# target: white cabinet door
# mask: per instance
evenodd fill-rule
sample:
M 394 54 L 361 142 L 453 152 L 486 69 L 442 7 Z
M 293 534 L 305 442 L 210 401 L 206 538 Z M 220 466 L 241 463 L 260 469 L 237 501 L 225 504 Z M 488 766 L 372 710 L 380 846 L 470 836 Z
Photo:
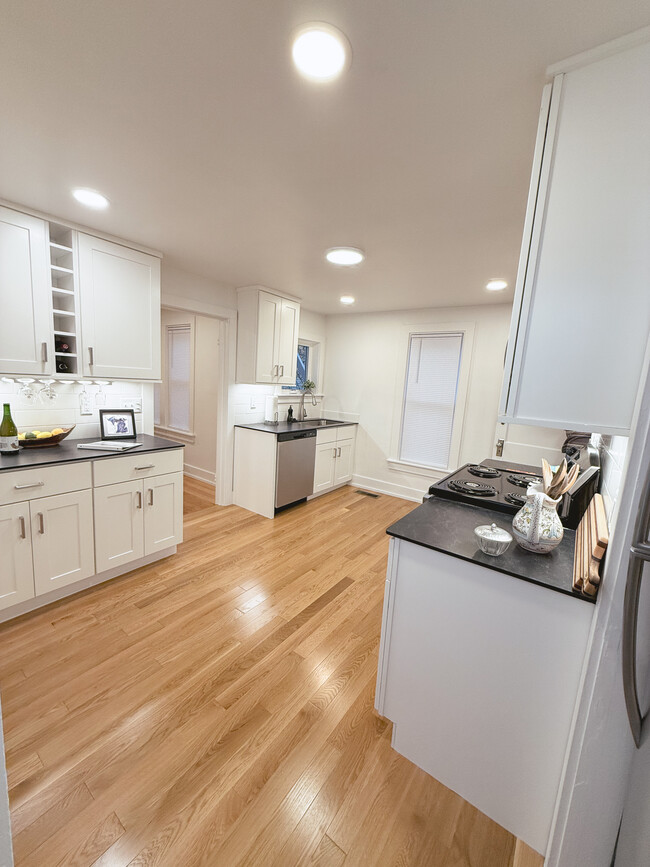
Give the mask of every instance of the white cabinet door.
M 352 478 L 354 439 L 337 441 L 337 457 L 335 463 L 334 484 L 341 484 L 348 481 Z
M 84 347 L 83 375 L 95 377 L 131 379 L 159 379 L 161 372 L 160 349 L 160 260 L 156 257 L 110 242 L 79 233 L 79 270 L 82 334 Z
M 278 375 L 277 382 L 283 384 L 294 385 L 296 381 L 297 351 L 300 305 L 289 300 L 282 299 L 279 321 L 279 333 L 277 362 L 278 366 Z
M 314 477 L 314 494 L 327 490 L 335 484 L 334 479 L 337 449 L 337 444 L 334 442 L 317 444 L 316 451 Z
M 30 505 L 35 587 L 36 596 L 81 580 L 94 574 L 94 549 L 92 505 L 92 495 L 90 490 L 83 490 L 30 501 Z
M 548 119 L 542 116 L 539 130 L 547 130 L 540 168 L 532 177 L 524 248 L 520 260 L 500 415 L 500 421 L 608 434 L 629 433 L 648 340 L 650 317 L 650 293 L 647 286 L 650 269 L 650 198 L 647 191 L 650 174 L 650 113 L 647 109 L 647 83 L 650 78 L 650 43 L 646 43 L 555 77 Z
M 54 356 L 51 293 L 48 280 L 49 268 L 46 223 L 42 220 L 0 206 L 0 372 L 8 374 L 44 374 L 53 372 Z
M 144 510 L 143 481 L 136 480 L 94 489 L 95 536 L 96 548 L 96 565 L 98 573 L 130 562 L 144 556 Z
M 0 581 L 0 609 L 7 608 L 31 598 L 35 596 L 32 560 L 32 549 L 30 527 L 29 504 L 25 502 L 0 507 L 0 550 L 1 554 Z
M 277 381 L 278 363 L 278 343 L 280 331 L 281 305 L 281 298 L 265 292 L 259 292 L 258 303 L 257 336 L 256 371 L 256 381 L 260 383 L 272 383 Z
M 183 474 L 179 472 L 150 478 L 144 482 L 145 511 L 144 522 L 144 554 L 148 555 L 178 544 L 182 541 L 183 521 Z

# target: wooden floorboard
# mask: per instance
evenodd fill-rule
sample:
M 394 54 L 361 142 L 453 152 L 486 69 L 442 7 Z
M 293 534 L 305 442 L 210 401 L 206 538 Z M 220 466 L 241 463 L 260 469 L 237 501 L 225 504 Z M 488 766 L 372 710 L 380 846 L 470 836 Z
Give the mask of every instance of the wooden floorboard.
M 16 867 L 153 867 L 256 867 L 362 867 L 541 867 L 542 858 L 390 748 L 391 724 L 376 715 L 373 704 L 388 539 L 384 529 L 414 507 L 393 497 L 366 498 L 347 487 L 286 511 L 271 521 L 233 507 L 215 507 L 213 486 L 185 479 L 185 540 L 177 554 L 0 627 L 0 673 Z

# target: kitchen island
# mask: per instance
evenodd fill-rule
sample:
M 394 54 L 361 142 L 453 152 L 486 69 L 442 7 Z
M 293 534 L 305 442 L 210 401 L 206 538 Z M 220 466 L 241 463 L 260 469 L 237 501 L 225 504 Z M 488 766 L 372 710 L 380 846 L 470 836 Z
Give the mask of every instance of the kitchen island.
M 507 529 L 511 519 L 490 509 L 432 498 L 388 529 L 391 539 L 384 603 L 376 698 L 376 710 L 393 722 L 393 747 L 543 855 L 546 850 L 589 639 L 594 605 L 571 590 L 574 532 L 566 531 L 562 544 L 551 555 L 536 555 L 518 548 L 514 542 L 506 554 L 493 558 L 480 551 L 472 530 L 480 524 L 494 523 Z

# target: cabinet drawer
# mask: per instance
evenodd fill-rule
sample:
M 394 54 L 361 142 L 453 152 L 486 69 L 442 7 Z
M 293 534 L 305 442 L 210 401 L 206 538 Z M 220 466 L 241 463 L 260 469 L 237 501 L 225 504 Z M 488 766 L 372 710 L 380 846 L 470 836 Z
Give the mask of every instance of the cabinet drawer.
M 345 425 L 347 426 L 342 426 L 335 429 L 337 432 L 337 442 L 341 442 L 343 440 L 354 440 L 356 437 L 356 425 Z
M 99 487 L 116 483 L 176 472 L 183 472 L 183 448 L 144 453 L 94 461 L 94 486 Z
M 92 484 L 91 463 L 85 461 L 38 468 L 17 470 L 0 473 L 0 505 L 8 504 L 90 488 Z
M 337 432 L 338 428 L 334 427 L 329 427 L 331 428 L 326 428 L 317 430 L 317 445 L 336 442 L 337 438 Z

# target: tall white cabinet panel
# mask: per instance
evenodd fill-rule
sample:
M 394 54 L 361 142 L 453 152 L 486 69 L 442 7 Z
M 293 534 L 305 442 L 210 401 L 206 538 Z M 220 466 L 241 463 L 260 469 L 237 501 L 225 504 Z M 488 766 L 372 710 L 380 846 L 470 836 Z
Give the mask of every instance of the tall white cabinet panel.
M 95 573 L 92 502 L 92 494 L 89 489 L 60 495 L 32 500 L 30 504 L 35 588 L 36 594 L 43 594 L 91 576 Z
M 45 374 L 53 372 L 54 355 L 51 292 L 48 279 L 49 261 L 47 246 L 47 229 L 45 221 L 0 206 L 0 372 L 8 374 Z
M 300 306 L 295 302 L 285 299 L 281 299 L 279 322 L 278 353 L 278 383 L 283 384 L 294 385 L 296 381 L 297 355 L 298 330 Z
M 35 593 L 32 565 L 32 549 L 30 527 L 29 503 L 19 503 L 0 507 L 0 550 L 2 558 L 0 572 L 0 609 L 6 608 L 34 597 Z
M 256 368 L 256 381 L 260 383 L 274 383 L 277 379 L 277 346 L 279 331 L 281 298 L 260 291 L 258 302 L 258 322 Z
M 144 542 L 145 556 L 178 544 L 182 541 L 183 501 L 183 473 L 174 473 L 166 475 L 149 478 L 144 483 L 145 508 L 144 527 Z
M 130 379 L 160 379 L 160 260 L 156 257 L 104 240 L 78 233 L 82 333 L 84 346 L 83 373 L 87 376 Z
M 96 538 L 96 565 L 98 573 L 130 562 L 144 556 L 144 508 L 143 485 L 141 479 L 102 487 L 94 489 L 95 534 Z
M 542 116 L 542 127 L 548 124 L 540 172 L 533 174 L 528 214 L 534 213 L 530 235 L 524 242 L 512 322 L 500 421 L 620 434 L 628 434 L 647 346 L 650 321 L 650 195 L 650 113 L 648 109 L 648 82 L 650 78 L 650 43 L 646 43 L 555 77 L 548 118 Z

